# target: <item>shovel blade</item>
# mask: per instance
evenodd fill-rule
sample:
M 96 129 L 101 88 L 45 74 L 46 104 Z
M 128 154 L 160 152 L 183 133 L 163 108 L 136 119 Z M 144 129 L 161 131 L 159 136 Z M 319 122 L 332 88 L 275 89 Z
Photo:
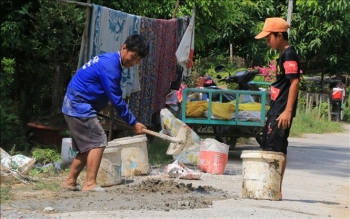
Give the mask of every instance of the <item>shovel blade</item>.
M 177 134 L 176 139 L 178 139 L 181 141 L 178 143 L 171 142 L 169 146 L 166 153 L 168 155 L 176 155 L 181 154 L 184 150 L 188 148 L 188 147 L 191 143 L 191 129 L 189 129 L 185 127 L 180 127 L 180 128 Z

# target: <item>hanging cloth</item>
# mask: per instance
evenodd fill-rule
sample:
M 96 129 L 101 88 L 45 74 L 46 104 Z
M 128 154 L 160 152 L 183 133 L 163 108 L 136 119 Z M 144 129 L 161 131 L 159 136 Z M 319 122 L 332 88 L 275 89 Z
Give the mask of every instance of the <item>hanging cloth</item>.
M 91 13 L 88 43 L 87 54 L 88 52 L 88 60 L 100 54 L 107 52 L 119 52 L 123 44 L 129 35 L 139 34 L 141 17 L 134 15 L 125 13 L 117 10 L 113 10 L 105 7 L 93 4 Z M 139 72 L 139 65 L 133 67 L 124 69 L 122 75 L 121 84 L 121 88 L 123 92 L 123 98 L 129 97 L 131 93 L 140 91 Z M 78 69 L 84 64 L 83 58 L 84 56 L 84 46 L 85 42 L 83 38 L 80 54 Z
M 193 64 L 194 51 L 194 47 L 195 23 L 195 10 L 193 10 L 192 16 L 188 27 L 187 27 L 186 31 L 183 36 L 179 46 L 175 54 L 178 62 L 183 68 L 183 75 L 186 76 L 190 76 Z

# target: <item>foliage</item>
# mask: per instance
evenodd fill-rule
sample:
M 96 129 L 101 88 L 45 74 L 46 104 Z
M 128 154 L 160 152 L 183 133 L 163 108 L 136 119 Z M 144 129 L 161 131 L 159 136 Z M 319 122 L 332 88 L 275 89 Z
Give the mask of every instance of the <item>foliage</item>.
M 255 66 L 252 68 L 258 70 L 263 77 L 265 82 L 274 82 L 276 79 L 276 61 L 272 60 L 267 66 L 259 67 L 261 66 Z
M 293 124 L 291 130 L 290 136 L 295 137 L 299 137 L 306 133 L 312 133 L 319 134 L 328 133 L 335 132 L 333 133 L 339 132 L 343 132 L 343 130 L 341 126 L 339 126 L 339 123 L 333 121 L 329 122 L 327 117 L 324 116 L 318 117 L 318 109 L 316 108 L 312 109 L 311 111 L 303 110 L 299 108 L 297 112 L 297 114 L 293 121 Z
M 12 58 L 8 58 L 4 57 L 3 59 L 2 57 L 1 64 L 2 68 L 1 71 L 0 90 L 0 101 L 2 101 L 10 99 L 9 97 L 11 93 L 11 87 L 13 86 L 14 78 L 13 76 L 15 71 L 15 60 Z
M 14 81 L 15 64 L 16 64 L 14 59 L 4 57 L 1 61 L 1 67 L 0 94 L 0 128 L 1 132 L 0 139 L 0 144 L 3 149 L 7 150 L 16 145 L 20 149 L 26 149 L 28 145 L 27 144 L 24 136 L 24 129 L 22 128 L 20 119 L 18 113 L 17 103 L 14 103 L 11 97 L 12 93 L 12 89 Z
M 333 74 L 338 74 L 347 73 L 350 68 L 350 55 L 348 43 L 350 39 L 350 3 L 345 0 L 334 1 L 330 0 L 319 1 L 315 0 L 310 0 L 308 1 L 296 1 L 296 9 L 293 15 L 293 19 L 291 31 L 292 40 L 295 44 L 299 54 L 306 59 L 308 66 L 311 67 L 324 68 L 326 72 Z M 312 61 L 318 66 L 312 66 L 311 61 Z
M 167 164 L 173 160 L 172 156 L 165 155 L 169 145 L 169 142 L 157 139 L 154 139 L 148 146 L 148 153 L 150 165 L 158 165 Z
M 15 99 L 19 101 L 22 113 L 22 117 L 32 119 L 36 116 L 55 114 L 60 112 L 64 91 L 76 66 L 85 17 L 84 11 L 70 4 L 64 4 L 51 1 L 37 0 L 39 1 L 25 1 L 16 6 L 4 1 L 16 10 L 5 11 L 4 21 L 1 25 L 2 43 L 2 50 L 7 51 L 11 51 L 9 55 L 16 58 L 16 85 L 13 92 Z
M 343 116 L 344 114 L 343 118 L 343 121 L 348 122 L 350 122 L 350 100 L 349 95 L 348 95 L 344 103 L 343 104 Z M 346 89 L 348 93 L 350 90 L 350 86 L 349 86 Z
M 51 163 L 62 160 L 61 159 L 60 154 L 56 151 L 52 149 L 47 148 L 45 149 L 39 148 L 35 148 L 32 152 L 33 158 L 34 158 L 39 162 L 40 162 L 44 165 L 48 163 Z

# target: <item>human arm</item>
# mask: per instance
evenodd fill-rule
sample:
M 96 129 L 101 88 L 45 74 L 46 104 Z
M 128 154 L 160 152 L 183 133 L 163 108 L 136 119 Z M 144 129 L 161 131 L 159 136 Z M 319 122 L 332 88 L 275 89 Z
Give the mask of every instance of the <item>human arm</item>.
M 298 94 L 299 84 L 299 79 L 297 78 L 292 78 L 288 80 L 290 81 L 290 86 L 288 96 L 287 104 L 285 109 L 280 115 L 277 119 L 278 123 L 278 128 L 282 127 L 284 129 L 290 127 L 293 109 L 294 104 L 296 100 Z
M 99 73 L 99 80 L 101 84 L 103 89 L 109 100 L 120 116 L 127 124 L 133 127 L 135 126 L 137 122 L 135 117 L 134 116 L 130 111 L 126 103 L 122 97 L 122 91 L 120 87 L 121 73 L 122 72 L 116 72 L 114 69 L 114 72 L 104 69 L 104 71 Z
M 142 131 L 147 127 L 143 124 L 138 122 L 133 126 L 132 125 L 134 133 L 137 134 L 141 134 L 145 133 Z

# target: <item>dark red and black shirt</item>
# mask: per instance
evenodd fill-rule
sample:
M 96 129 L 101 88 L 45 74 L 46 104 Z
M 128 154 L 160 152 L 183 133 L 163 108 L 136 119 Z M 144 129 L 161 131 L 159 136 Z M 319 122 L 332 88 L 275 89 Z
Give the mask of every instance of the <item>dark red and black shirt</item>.
M 294 48 L 295 47 L 290 46 L 283 52 L 277 60 L 276 73 L 276 81 L 271 84 L 271 98 L 269 115 L 280 115 L 285 109 L 287 104 L 289 91 L 290 87 L 290 79 L 296 78 L 300 79 L 300 69 L 299 58 Z M 295 117 L 296 113 L 297 104 L 298 98 L 296 100 L 293 107 L 292 116 Z

